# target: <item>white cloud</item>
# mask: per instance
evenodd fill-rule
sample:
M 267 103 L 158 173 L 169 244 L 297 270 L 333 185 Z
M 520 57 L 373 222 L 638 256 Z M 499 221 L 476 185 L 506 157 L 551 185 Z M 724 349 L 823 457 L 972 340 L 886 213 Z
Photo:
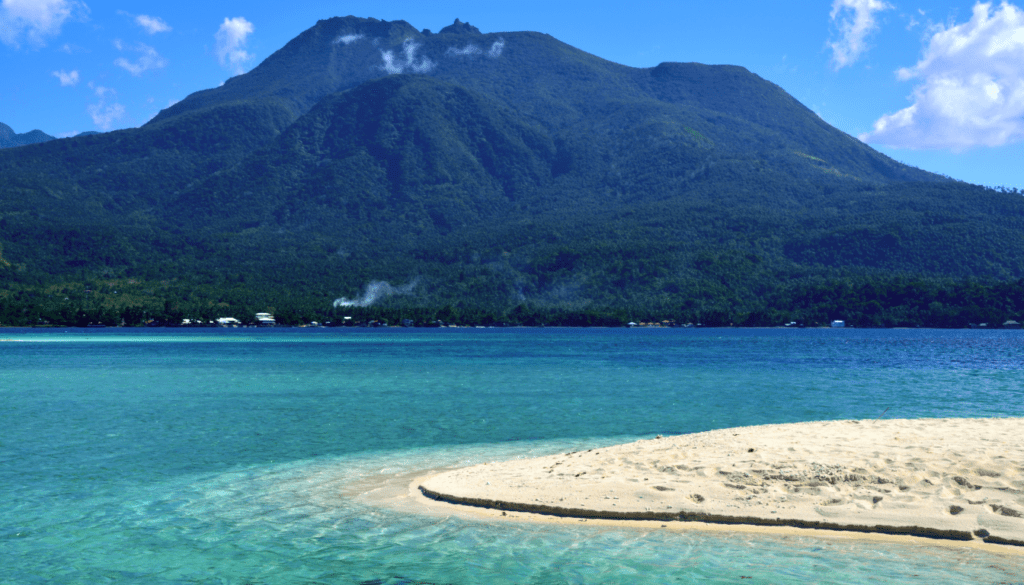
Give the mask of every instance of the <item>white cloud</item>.
M 137 15 L 134 20 L 136 24 L 137 24 L 144 29 L 151 35 L 161 32 L 167 32 L 173 30 L 165 21 L 160 18 L 147 15 Z
M 828 42 L 833 54 L 833 67 L 837 70 L 853 64 L 868 49 L 866 40 L 870 33 L 874 32 L 878 27 L 875 17 L 876 13 L 892 8 L 892 6 L 881 0 L 833 0 L 830 16 L 832 23 L 838 27 L 839 39 Z
M 363 34 L 348 34 L 339 36 L 334 40 L 334 44 L 343 44 L 348 45 L 361 39 L 365 37 Z
M 472 55 L 478 55 L 483 52 L 480 48 L 473 44 L 467 44 L 464 48 L 453 47 L 449 47 L 444 54 L 449 55 L 463 56 Z
M 243 17 L 237 17 L 230 19 L 226 18 L 215 35 L 216 43 L 216 53 L 221 66 L 232 71 L 236 74 L 244 73 L 244 65 L 255 57 L 245 50 L 247 38 L 254 30 L 254 25 Z
M 139 42 L 139 44 L 131 49 L 142 54 L 136 62 L 131 62 L 122 57 L 115 60 L 114 64 L 125 69 L 134 76 L 139 76 L 147 70 L 163 68 L 167 65 L 167 60 L 158 54 L 154 48 Z M 123 45 L 117 40 L 114 45 L 119 49 L 123 49 Z
M 907 23 L 906 30 L 912 30 L 918 26 L 922 24 L 923 20 L 918 20 L 918 15 L 927 22 L 927 13 L 921 9 L 917 9 L 917 15 L 913 14 L 907 15 L 902 15 L 907 19 Z
M 447 55 L 462 56 L 473 56 L 483 54 L 483 50 L 475 44 L 470 43 L 463 47 L 449 47 L 445 53 Z M 496 58 L 501 55 L 506 43 L 503 38 L 499 38 L 497 41 L 493 42 L 490 48 L 486 53 L 488 57 Z
M 424 56 L 417 59 L 416 53 L 420 45 L 410 40 L 406 40 L 403 44 L 402 53 L 404 60 L 400 58 L 396 59 L 393 51 L 381 51 L 382 58 L 383 62 L 381 66 L 384 71 L 389 74 L 399 74 L 407 72 L 422 73 L 426 73 L 433 69 L 434 64 L 431 60 Z
M 115 90 L 102 86 L 97 86 L 91 81 L 87 84 L 90 89 L 94 91 L 97 96 L 102 98 L 109 94 L 116 94 Z
M 74 70 L 70 72 L 61 71 L 53 71 L 51 74 L 59 79 L 61 86 L 75 86 L 79 81 L 80 77 L 78 71 Z
M 88 105 L 87 110 L 96 126 L 104 131 L 109 131 L 117 121 L 121 120 L 125 114 L 125 110 L 124 106 L 118 103 L 107 104 L 103 103 Z
M 90 81 L 89 86 L 100 99 L 98 103 L 89 105 L 86 110 L 92 118 L 94 124 L 100 129 L 104 131 L 110 130 L 116 122 L 122 119 L 126 112 L 124 106 L 116 102 L 111 103 L 108 99 L 116 97 L 116 90 L 102 86 L 96 86 Z
M 57 35 L 65 21 L 74 16 L 83 16 L 88 13 L 88 8 L 84 3 L 73 0 L 1 0 L 0 5 L 0 42 L 17 47 L 20 46 L 20 39 L 24 35 L 30 45 L 45 46 L 45 38 Z
M 927 41 L 923 56 L 915 66 L 898 70 L 897 75 L 900 80 L 920 80 L 911 95 L 912 105 L 902 110 L 882 117 L 875 122 L 873 131 L 860 136 L 862 141 L 899 148 L 963 150 L 975 146 L 999 146 L 1024 140 L 1024 10 L 1005 2 L 994 10 L 991 3 L 976 3 L 970 21 L 960 25 L 940 26 Z
M 499 38 L 499 40 L 494 42 L 488 52 L 488 56 L 494 58 L 499 57 L 502 53 L 506 43 L 503 38 Z

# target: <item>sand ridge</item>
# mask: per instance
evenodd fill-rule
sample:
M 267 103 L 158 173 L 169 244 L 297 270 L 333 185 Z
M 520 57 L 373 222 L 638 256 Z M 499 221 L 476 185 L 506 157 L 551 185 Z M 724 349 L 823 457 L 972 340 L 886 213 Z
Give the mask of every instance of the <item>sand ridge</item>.
M 783 526 L 896 534 L 1024 546 L 1024 418 L 993 418 L 989 419 L 932 419 L 816 422 L 732 428 L 649 440 L 546 457 L 485 464 L 446 472 L 422 480 L 417 487 L 430 498 L 451 503 L 568 517 L 702 522 Z

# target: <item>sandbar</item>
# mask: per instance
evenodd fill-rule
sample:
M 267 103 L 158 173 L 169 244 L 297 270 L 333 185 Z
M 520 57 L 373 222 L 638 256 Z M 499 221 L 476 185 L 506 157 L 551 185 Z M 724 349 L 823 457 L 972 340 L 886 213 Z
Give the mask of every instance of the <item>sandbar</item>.
M 456 508 L 488 509 L 492 514 L 600 521 L 657 521 L 661 526 L 704 525 L 741 528 L 761 527 L 936 539 L 1024 551 L 1024 418 L 950 418 L 811 422 L 731 428 L 647 440 L 543 457 L 482 464 L 417 478 L 410 487 L 424 498 Z

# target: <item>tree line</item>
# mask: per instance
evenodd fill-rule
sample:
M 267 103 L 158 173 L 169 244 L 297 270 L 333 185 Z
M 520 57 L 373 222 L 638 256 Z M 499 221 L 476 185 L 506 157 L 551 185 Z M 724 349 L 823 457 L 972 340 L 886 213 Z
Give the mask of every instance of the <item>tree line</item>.
M 306 325 L 314 322 L 331 326 L 382 325 L 430 326 L 449 325 L 482 326 L 625 326 L 632 322 L 703 326 L 770 327 L 791 324 L 811 327 L 828 325 L 832 320 L 844 320 L 848 326 L 866 328 L 901 327 L 959 328 L 984 325 L 994 328 L 1009 320 L 1024 321 L 1024 280 L 998 282 L 902 277 L 884 279 L 859 277 L 835 279 L 804 283 L 772 291 L 754 303 L 717 296 L 698 301 L 680 296 L 645 305 L 561 307 L 522 302 L 503 307 L 463 304 L 421 305 L 415 298 L 389 297 L 372 306 L 334 306 L 331 298 L 266 291 L 254 293 L 245 287 L 196 289 L 186 286 L 165 289 L 162 296 L 142 294 L 136 285 L 118 282 L 7 291 L 0 298 L 0 326 L 127 326 L 181 326 L 186 319 L 193 324 L 210 324 L 219 317 L 233 317 L 243 324 L 254 325 L 256 312 L 271 312 L 282 326 Z

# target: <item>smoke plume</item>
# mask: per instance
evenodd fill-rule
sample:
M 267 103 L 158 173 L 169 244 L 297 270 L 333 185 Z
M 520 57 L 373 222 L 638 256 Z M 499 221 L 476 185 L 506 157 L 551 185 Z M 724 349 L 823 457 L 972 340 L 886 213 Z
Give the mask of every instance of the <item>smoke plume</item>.
M 411 293 L 417 284 L 418 278 L 408 284 L 398 287 L 393 286 L 385 281 L 372 281 L 366 285 L 364 292 L 361 296 L 355 299 L 350 299 L 346 297 L 337 298 L 333 303 L 333 307 L 368 307 L 380 300 L 395 295 L 403 295 Z

